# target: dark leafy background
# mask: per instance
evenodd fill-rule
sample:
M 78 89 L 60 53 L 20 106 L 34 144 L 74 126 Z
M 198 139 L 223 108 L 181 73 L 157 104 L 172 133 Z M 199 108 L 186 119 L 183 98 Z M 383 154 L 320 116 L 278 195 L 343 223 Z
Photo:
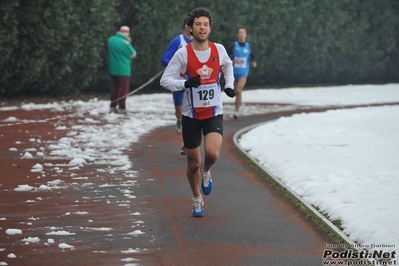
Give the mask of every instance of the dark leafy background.
M 263 0 L 195 1 L 167 0 L 91 0 L 83 1 L 71 0 L 59 1 L 37 0 L 3 0 L 0 4 L 0 97 L 5 99 L 30 95 L 55 96 L 97 93 L 108 93 L 106 41 L 121 25 L 131 26 L 132 42 L 139 55 L 132 63 L 131 89 L 136 88 L 148 80 L 161 70 L 160 59 L 170 40 L 176 35 L 181 33 L 182 22 L 188 11 L 197 6 L 207 7 L 213 12 L 214 20 L 210 40 L 229 46 L 236 38 L 236 26 L 243 25 L 248 28 L 248 39 L 257 57 L 258 67 L 251 70 L 247 86 L 270 87 L 324 84 L 385 83 L 399 81 L 399 1 L 395 0 Z M 164 92 L 159 85 L 158 79 L 147 87 L 146 92 Z

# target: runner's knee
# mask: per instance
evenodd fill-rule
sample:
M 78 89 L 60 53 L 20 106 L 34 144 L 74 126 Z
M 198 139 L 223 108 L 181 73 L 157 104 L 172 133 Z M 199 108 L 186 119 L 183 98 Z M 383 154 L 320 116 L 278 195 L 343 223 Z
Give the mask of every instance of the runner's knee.
M 216 163 L 217 159 L 218 161 L 219 156 L 219 152 L 215 150 L 211 150 L 213 151 L 207 151 L 205 155 L 205 159 L 207 162 L 208 163 L 212 164 Z
M 200 167 L 200 162 L 197 160 L 193 160 L 187 159 L 187 168 L 191 173 L 195 173 Z

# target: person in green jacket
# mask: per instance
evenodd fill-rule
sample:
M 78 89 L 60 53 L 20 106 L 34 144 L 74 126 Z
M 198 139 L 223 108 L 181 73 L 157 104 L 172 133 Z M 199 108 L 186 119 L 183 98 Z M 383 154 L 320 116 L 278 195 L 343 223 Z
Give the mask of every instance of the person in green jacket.
M 129 87 L 131 72 L 131 60 L 136 57 L 137 53 L 131 43 L 130 32 L 130 28 L 127 26 L 122 26 L 116 33 L 115 35 L 110 37 L 107 42 L 108 58 L 108 68 L 111 79 L 110 86 L 110 98 L 111 102 L 110 107 L 110 112 L 126 113 L 126 96 L 129 92 Z

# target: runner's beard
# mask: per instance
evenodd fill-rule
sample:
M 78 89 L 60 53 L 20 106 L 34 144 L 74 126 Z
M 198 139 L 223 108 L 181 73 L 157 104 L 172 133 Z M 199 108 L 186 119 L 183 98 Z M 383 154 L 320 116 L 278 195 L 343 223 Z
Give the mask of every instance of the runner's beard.
M 194 37 L 194 38 L 197 42 L 202 43 L 206 42 L 208 39 L 209 34 L 203 34 L 205 35 L 197 34 L 192 36 Z M 205 37 L 202 37 L 203 36 Z
M 199 37 L 194 37 L 194 38 L 197 42 L 202 43 L 206 42 L 208 39 L 206 36 L 204 39 Z

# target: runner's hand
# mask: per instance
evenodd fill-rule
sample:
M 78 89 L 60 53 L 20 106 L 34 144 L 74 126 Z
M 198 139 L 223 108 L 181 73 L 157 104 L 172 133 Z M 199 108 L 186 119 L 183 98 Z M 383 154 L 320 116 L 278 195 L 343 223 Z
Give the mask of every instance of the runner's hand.
M 187 80 L 186 80 L 184 84 L 185 88 L 195 87 L 199 87 L 201 84 L 200 77 L 199 75 L 195 77 L 191 77 Z
M 229 88 L 225 88 L 224 91 L 228 97 L 229 96 L 231 98 L 235 97 L 235 91 L 233 89 Z

